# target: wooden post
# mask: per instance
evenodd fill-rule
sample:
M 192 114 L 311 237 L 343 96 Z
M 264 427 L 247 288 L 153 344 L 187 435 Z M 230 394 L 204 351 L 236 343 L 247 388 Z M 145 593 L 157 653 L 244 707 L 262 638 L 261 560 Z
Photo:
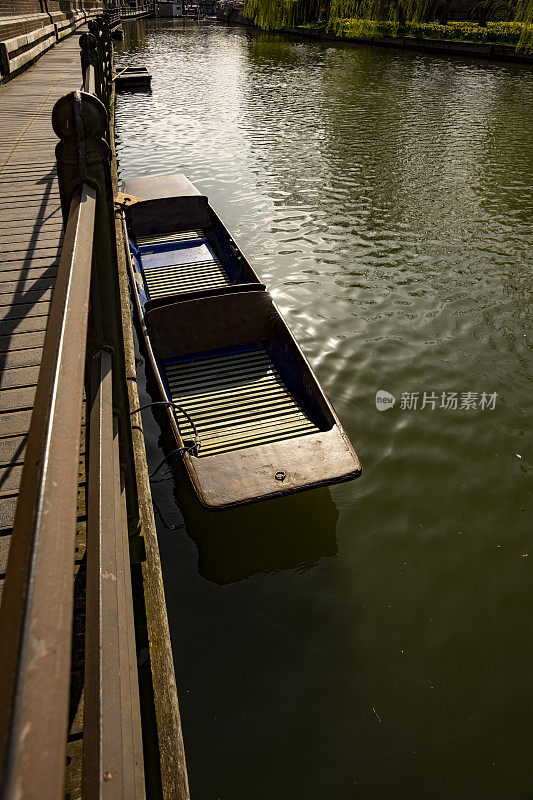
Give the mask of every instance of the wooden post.
M 106 107 L 108 103 L 108 90 L 101 57 L 99 52 L 97 38 L 91 33 L 85 33 L 80 36 L 79 41 L 84 90 L 88 91 L 86 77 L 87 71 L 91 65 L 94 69 L 95 75 L 95 82 L 96 96 Z M 106 134 L 108 130 L 108 126 L 106 126 Z
M 77 91 L 64 96 L 55 105 L 52 118 L 53 130 L 61 139 L 56 148 L 58 178 L 63 214 L 69 207 L 73 190 L 81 181 L 93 186 L 97 189 L 97 200 L 95 226 L 95 241 L 99 244 L 94 248 L 91 293 L 92 323 L 89 328 L 88 345 L 88 368 L 92 353 L 106 347 L 113 355 L 112 367 L 114 396 L 120 425 L 120 450 L 122 459 L 128 465 L 126 485 L 130 537 L 135 538 L 135 552 L 143 552 L 137 537 L 140 527 L 136 487 L 131 471 L 133 460 L 131 437 L 126 434 L 129 429 L 129 412 L 124 387 L 125 383 L 124 348 L 117 269 L 116 240 L 113 191 L 110 168 L 110 149 L 104 137 L 108 124 L 108 114 L 103 104 L 95 96 Z

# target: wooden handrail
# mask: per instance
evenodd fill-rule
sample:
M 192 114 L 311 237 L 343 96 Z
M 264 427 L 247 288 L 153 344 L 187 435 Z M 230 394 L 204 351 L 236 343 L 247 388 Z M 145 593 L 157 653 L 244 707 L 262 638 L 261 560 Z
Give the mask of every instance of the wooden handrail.
M 23 470 L 0 612 L 0 800 L 27 798 L 57 800 L 64 794 L 73 622 L 73 581 L 83 387 L 92 383 L 87 403 L 90 414 L 87 489 L 87 572 L 83 779 L 83 800 L 115 799 L 145 800 L 144 773 L 125 486 L 120 462 L 128 416 L 115 382 L 120 374 L 118 316 L 106 317 L 100 303 L 113 295 L 114 225 L 109 162 L 107 111 L 112 86 L 113 56 L 108 26 L 102 20 L 80 39 L 82 50 L 83 90 L 62 97 L 54 106 L 53 128 L 61 140 L 56 149 L 60 194 L 66 229 L 46 334 Z
M 69 698 L 73 594 L 73 572 L 77 507 L 80 426 L 85 367 L 90 282 L 96 205 L 96 189 L 83 183 L 73 193 L 44 345 L 42 360 L 26 451 L 0 615 L 0 797 L 4 800 L 38 797 L 42 800 L 57 800 L 63 793 Z

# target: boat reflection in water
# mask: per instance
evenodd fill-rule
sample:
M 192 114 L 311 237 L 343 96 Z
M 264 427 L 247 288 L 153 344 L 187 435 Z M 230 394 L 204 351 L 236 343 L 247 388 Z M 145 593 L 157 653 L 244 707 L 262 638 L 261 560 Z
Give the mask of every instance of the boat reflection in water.
M 175 498 L 184 518 L 186 530 L 197 546 L 199 572 L 205 578 L 218 584 L 226 584 L 244 579 L 258 573 L 265 573 L 288 569 L 309 570 L 322 558 L 335 556 L 337 552 L 336 530 L 338 511 L 326 486 L 321 488 L 216 513 L 205 509 L 200 505 L 186 475 L 180 459 L 171 459 Z M 170 529 L 156 505 L 156 514 L 166 527 Z M 174 535 L 182 535 L 184 531 L 178 530 Z

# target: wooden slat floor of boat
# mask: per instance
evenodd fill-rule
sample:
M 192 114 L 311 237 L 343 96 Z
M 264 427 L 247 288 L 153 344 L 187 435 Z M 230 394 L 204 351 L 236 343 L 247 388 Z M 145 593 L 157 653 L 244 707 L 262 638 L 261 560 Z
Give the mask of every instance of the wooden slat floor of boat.
M 29 69 L 0 88 L 0 129 L 2 133 L 0 148 L 0 597 L 8 561 L 9 546 L 21 475 L 27 435 L 31 417 L 51 297 L 56 277 L 62 242 L 62 221 L 54 152 L 57 141 L 50 122 L 53 106 L 59 97 L 80 87 L 81 77 L 78 36 L 74 35 L 65 39 L 45 54 Z M 85 427 L 80 420 L 81 445 L 78 504 L 77 548 L 74 575 L 78 577 L 84 551 L 85 531 Z M 81 797 L 81 784 L 70 781 L 72 787 L 69 792 L 71 800 Z M 68 769 L 78 773 L 81 768 L 81 751 Z M 81 717 L 78 713 L 77 723 L 79 730 Z M 80 708 L 82 703 L 80 691 L 78 698 Z
M 143 237 L 137 241 L 142 262 L 144 279 L 150 299 L 159 299 L 169 296 L 230 285 L 231 281 L 220 261 L 210 250 L 205 234 L 202 230 L 191 230 L 157 236 Z M 169 249 L 163 246 L 173 244 L 177 247 Z
M 137 244 L 139 247 L 157 244 L 177 242 L 188 240 L 194 241 L 203 238 L 204 232 L 200 229 L 194 229 L 192 230 L 180 231 L 175 233 L 171 233 L 146 236 L 137 238 Z
M 197 455 L 203 457 L 293 438 L 317 432 L 318 428 L 285 385 L 270 357 L 261 344 L 244 350 L 165 364 L 165 371 L 172 399 L 176 405 L 178 424 L 184 440 L 194 440 L 193 421 L 200 443 Z
M 154 268 L 144 271 L 145 282 L 151 299 L 158 299 L 167 296 L 197 291 L 203 289 L 219 288 L 230 284 L 229 277 L 218 261 L 213 259 L 212 261 L 199 262 L 194 264 L 183 264 Z

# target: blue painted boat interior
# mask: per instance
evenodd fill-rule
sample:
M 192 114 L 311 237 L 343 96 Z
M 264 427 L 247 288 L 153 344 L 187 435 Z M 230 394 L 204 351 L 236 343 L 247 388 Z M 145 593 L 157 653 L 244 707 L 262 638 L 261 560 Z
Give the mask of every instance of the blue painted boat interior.
M 178 358 L 167 358 L 162 365 L 167 394 L 174 401 L 177 423 L 184 441 L 196 443 L 195 455 L 200 458 L 318 433 L 320 428 L 299 396 L 290 390 L 280 373 L 278 364 L 273 361 L 264 342 L 254 342 L 247 345 L 187 354 Z
M 195 436 L 192 419 L 202 442 L 196 454 L 201 457 L 281 440 L 309 435 L 330 429 L 334 421 L 320 403 L 315 386 L 300 362 L 297 349 L 287 331 L 280 329 L 274 339 L 241 343 L 237 346 L 181 354 L 158 363 L 168 397 L 176 403 L 177 422 L 184 440 L 191 441 Z M 210 227 L 208 236 L 204 230 L 184 231 L 130 243 L 137 287 L 144 310 L 150 301 L 165 301 L 191 293 L 244 283 L 257 278 L 239 262 L 222 230 Z M 209 320 L 202 320 L 202 300 L 198 299 L 198 325 L 209 324 Z
M 184 264 L 190 264 L 207 260 L 209 259 L 218 260 L 213 248 L 209 244 L 206 237 L 190 241 L 186 240 L 178 243 L 160 243 L 152 245 L 141 245 L 139 249 L 142 265 L 145 270 L 154 268 Z
M 191 293 L 208 291 L 242 283 L 258 282 L 256 277 L 243 265 L 232 251 L 224 231 L 213 225 L 207 230 L 182 231 L 155 237 L 150 241 L 141 240 L 134 244 L 130 239 L 130 244 L 135 270 L 139 274 L 137 281 L 143 306 L 149 302 Z

